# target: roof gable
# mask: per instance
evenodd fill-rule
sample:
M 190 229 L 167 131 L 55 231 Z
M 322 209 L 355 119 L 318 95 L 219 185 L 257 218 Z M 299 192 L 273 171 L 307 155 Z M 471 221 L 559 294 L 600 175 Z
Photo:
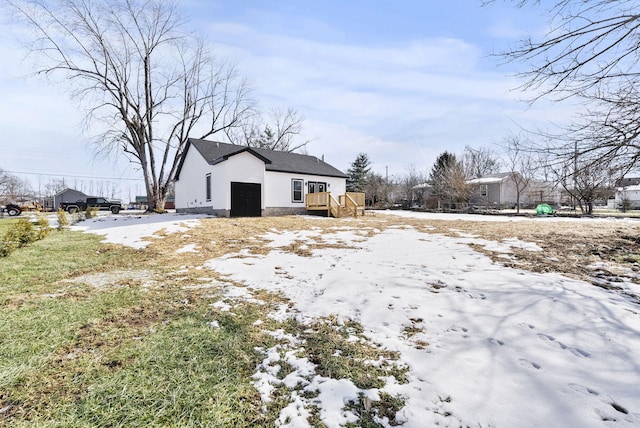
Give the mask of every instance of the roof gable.
M 187 152 L 193 146 L 209 165 L 214 165 L 223 162 L 236 155 L 242 153 L 249 153 L 261 160 L 265 163 L 265 169 L 268 171 L 334 177 L 346 178 L 347 176 L 341 171 L 320 159 L 313 156 L 299 154 L 231 144 L 199 139 L 189 139 L 183 156 L 176 175 L 176 179 L 179 179 L 179 175 Z
M 66 193 L 71 193 L 75 194 L 79 197 L 85 197 L 89 196 L 82 192 L 75 189 L 69 188 L 64 188 L 66 189 L 62 190 L 54 195 L 54 197 L 57 197 Z

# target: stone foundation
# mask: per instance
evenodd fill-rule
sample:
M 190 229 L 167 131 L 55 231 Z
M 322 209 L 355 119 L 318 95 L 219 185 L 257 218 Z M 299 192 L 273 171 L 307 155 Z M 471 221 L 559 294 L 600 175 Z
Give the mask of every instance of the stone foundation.
M 307 212 L 306 207 L 269 207 L 262 210 L 262 216 L 273 216 L 296 215 L 306 215 L 313 212 Z M 216 209 L 209 207 L 193 207 L 191 208 L 180 208 L 176 209 L 176 213 L 200 214 L 204 214 L 219 217 L 230 217 L 230 210 Z
M 308 213 L 305 207 L 268 207 L 263 210 L 263 216 L 273 216 L 294 215 L 304 215 Z

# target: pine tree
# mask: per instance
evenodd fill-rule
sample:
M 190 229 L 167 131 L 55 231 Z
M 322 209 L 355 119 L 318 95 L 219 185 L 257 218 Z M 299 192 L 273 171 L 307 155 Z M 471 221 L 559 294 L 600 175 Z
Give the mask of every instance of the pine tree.
M 348 171 L 348 176 L 346 186 L 346 190 L 349 192 L 363 192 L 367 184 L 370 171 L 370 165 L 371 163 L 366 153 L 360 153 L 352 164 Z
M 454 154 L 444 151 L 437 159 L 432 168 L 429 179 L 431 185 L 435 193 L 441 201 L 448 205 L 466 201 L 469 196 L 469 186 L 466 182 L 466 179 L 462 162 L 458 160 Z

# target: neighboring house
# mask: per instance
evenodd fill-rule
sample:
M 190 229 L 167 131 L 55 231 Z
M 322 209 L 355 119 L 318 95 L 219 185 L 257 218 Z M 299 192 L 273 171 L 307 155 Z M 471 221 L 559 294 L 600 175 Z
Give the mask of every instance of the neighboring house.
M 628 209 L 640 209 L 640 184 L 635 185 L 629 185 L 622 187 L 617 188 L 614 199 L 614 206 L 611 208 L 622 209 L 626 204 Z
M 60 202 L 75 202 L 79 200 L 84 200 L 89 196 L 84 193 L 80 191 L 71 188 L 67 188 L 51 197 L 44 199 L 44 209 L 48 211 L 55 211 L 58 209 Z
M 617 187 L 622 188 L 628 187 L 631 186 L 636 186 L 640 185 L 640 177 L 631 177 L 627 178 L 621 178 L 617 184 Z
M 571 198 L 561 189 L 553 183 L 544 181 L 532 180 L 527 187 L 525 191 L 527 194 L 527 198 L 530 203 L 534 205 L 541 204 L 548 204 L 552 206 L 558 207 L 571 201 Z
M 330 192 L 339 195 L 346 194 L 346 181 L 347 175 L 320 159 L 312 156 L 195 139 L 189 139 L 181 162 L 176 173 L 175 190 L 175 204 L 177 212 L 203 213 L 228 217 L 297 214 L 306 214 L 305 198 L 308 193 Z
M 497 173 L 470 180 L 467 182 L 471 187 L 471 192 L 470 205 L 499 208 L 512 207 L 516 205 L 518 198 L 517 186 L 514 177 L 514 173 Z M 519 201 L 521 206 L 528 204 L 530 200 L 527 189 L 521 189 Z
M 440 205 L 438 196 L 434 193 L 433 186 L 427 183 L 421 183 L 416 185 L 411 188 L 411 195 L 410 208 L 416 208 L 437 209 Z

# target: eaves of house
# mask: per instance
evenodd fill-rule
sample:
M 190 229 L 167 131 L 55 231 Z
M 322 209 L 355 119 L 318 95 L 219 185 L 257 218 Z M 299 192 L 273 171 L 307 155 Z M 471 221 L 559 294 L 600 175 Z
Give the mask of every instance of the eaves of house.
M 183 157 L 176 174 L 176 179 L 178 179 L 182 168 L 183 162 L 186 157 L 186 153 L 193 148 L 197 150 L 207 163 L 214 165 L 226 161 L 231 157 L 243 153 L 249 153 L 262 160 L 265 164 L 266 171 L 290 173 L 331 177 L 347 178 L 346 174 L 331 165 L 316 157 L 302 154 L 271 150 L 231 144 L 199 139 L 189 139 Z

